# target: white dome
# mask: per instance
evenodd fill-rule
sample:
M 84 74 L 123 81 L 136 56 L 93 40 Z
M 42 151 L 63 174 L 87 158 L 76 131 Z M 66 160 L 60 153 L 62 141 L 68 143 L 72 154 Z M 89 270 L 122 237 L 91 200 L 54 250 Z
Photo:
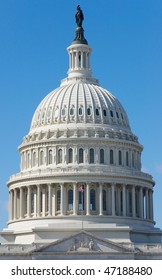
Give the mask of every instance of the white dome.
M 60 129 L 62 125 L 77 124 L 79 125 L 83 123 L 86 124 L 94 124 L 99 126 L 112 127 L 118 128 L 125 131 L 130 132 L 130 128 L 128 119 L 125 111 L 119 101 L 108 91 L 97 85 L 86 83 L 72 83 L 60 87 L 56 89 L 47 95 L 40 104 L 37 108 L 34 114 L 31 124 L 31 132 L 35 132 L 41 130 L 45 130 L 53 127 L 53 130 L 58 124 Z
M 136 242 L 142 238 L 147 241 L 150 235 L 150 241 L 154 225 L 153 216 L 153 190 L 154 182 L 151 175 L 141 172 L 141 153 L 143 148 L 138 141 L 138 137 L 132 134 L 126 112 L 120 103 L 110 92 L 99 86 L 98 81 L 92 77 L 92 72 L 90 68 L 90 59 L 91 47 L 87 45 L 83 35 L 83 30 L 80 26 L 76 31 L 76 37 L 71 46 L 68 47 L 69 59 L 69 66 L 68 77 L 61 81 L 61 86 L 50 93 L 44 98 L 36 110 L 31 123 L 30 132 L 24 138 L 23 143 L 19 146 L 20 158 L 20 172 L 11 176 L 8 184 L 10 195 L 10 217 L 8 229 L 3 233 L 7 242 L 20 244 L 24 239 L 26 243 L 49 243 L 77 232 L 81 224 L 81 215 L 84 216 L 84 225 L 87 231 L 94 233 L 98 236 L 119 242 Z M 86 187 L 84 192 L 80 191 L 80 187 Z M 84 199 L 80 199 L 83 192 Z

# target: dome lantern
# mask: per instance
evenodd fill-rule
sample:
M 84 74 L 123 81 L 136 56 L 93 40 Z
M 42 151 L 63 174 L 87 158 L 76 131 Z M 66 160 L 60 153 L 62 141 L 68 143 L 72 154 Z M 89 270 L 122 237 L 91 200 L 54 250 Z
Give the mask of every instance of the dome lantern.
M 67 48 L 69 56 L 69 63 L 68 78 L 64 79 L 61 84 L 62 85 L 69 83 L 75 82 L 85 82 L 98 85 L 98 80 L 93 78 L 92 77 L 92 72 L 90 66 L 90 57 L 92 49 L 88 44 L 88 43 L 84 36 L 84 30 L 82 26 L 82 22 L 84 18 L 83 13 L 79 5 L 77 7 L 77 11 L 75 16 L 77 25 L 76 30 L 76 36 L 71 45 Z

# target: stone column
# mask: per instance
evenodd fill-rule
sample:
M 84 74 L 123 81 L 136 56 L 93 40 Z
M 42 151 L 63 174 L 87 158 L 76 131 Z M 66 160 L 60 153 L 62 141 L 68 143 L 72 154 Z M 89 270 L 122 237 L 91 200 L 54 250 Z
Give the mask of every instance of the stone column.
M 37 213 L 37 191 L 35 187 L 34 189 L 34 217 L 36 217 Z
M 27 190 L 28 188 L 27 199 L 27 217 L 30 218 L 31 216 L 31 188 L 29 185 L 28 187 Z
M 100 182 L 99 189 L 99 214 L 100 216 L 103 215 L 103 186 Z
M 56 214 L 56 190 L 54 186 L 52 193 L 52 216 L 55 216 Z
M 112 203 L 111 198 L 111 187 L 108 187 L 107 194 L 107 209 L 108 215 L 111 215 L 111 201 Z
M 50 182 L 48 185 L 48 216 L 52 216 L 52 186 Z
M 84 56 L 84 52 L 82 50 L 81 55 L 81 68 L 83 69 L 84 68 L 83 64 Z
M 13 210 L 13 192 L 14 191 L 10 190 L 9 195 L 9 205 L 10 209 L 9 216 L 9 220 L 13 220 L 13 213 L 14 215 Z
M 23 189 L 24 188 L 20 187 L 20 219 L 22 219 L 24 215 L 23 210 L 24 201 L 23 200 Z
M 39 184 L 37 186 L 37 216 L 40 217 L 41 209 L 41 188 Z
M 146 188 L 146 219 L 149 219 L 149 205 L 148 192 L 148 188 Z
M 77 188 L 76 183 L 73 183 L 73 215 L 77 215 Z
M 80 53 L 76 52 L 76 56 L 75 65 L 75 70 L 77 68 L 78 70 L 79 66 L 79 54 Z
M 17 189 L 14 189 L 14 219 L 17 219 Z
M 121 216 L 121 191 L 120 186 L 119 186 L 116 191 L 117 193 L 117 215 L 120 216 Z
M 140 214 L 139 212 L 140 218 L 144 219 L 143 218 L 144 206 L 143 201 L 144 203 L 143 198 L 143 189 L 144 188 L 140 187 Z
M 46 189 L 44 186 L 42 189 L 42 216 L 45 217 L 46 215 Z
M 112 216 L 115 216 L 115 185 L 113 182 L 111 185 L 111 195 L 112 207 L 111 211 L 112 210 L 111 214 L 112 212 Z
M 90 215 L 90 187 L 89 182 L 86 187 L 86 215 Z
M 152 221 L 154 219 L 153 214 L 153 192 L 154 191 L 150 190 L 150 217 Z
M 126 186 L 124 183 L 122 186 L 122 193 L 123 207 L 123 216 L 126 216 L 126 210 L 127 212 L 126 205 Z
M 136 209 L 135 196 L 135 187 L 136 186 L 132 185 L 132 216 L 135 217 L 136 217 Z

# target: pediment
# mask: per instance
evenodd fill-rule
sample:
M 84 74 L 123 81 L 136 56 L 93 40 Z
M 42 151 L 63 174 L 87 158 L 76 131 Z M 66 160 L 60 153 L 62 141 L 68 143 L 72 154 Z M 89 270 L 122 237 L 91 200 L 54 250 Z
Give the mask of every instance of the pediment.
M 48 254 L 46 253 L 88 253 L 93 252 L 112 253 L 122 253 L 131 252 L 131 250 L 114 242 L 103 239 L 102 239 L 84 231 L 83 231 L 79 233 L 61 240 L 55 242 L 48 245 L 42 247 L 35 251 L 36 252 Z

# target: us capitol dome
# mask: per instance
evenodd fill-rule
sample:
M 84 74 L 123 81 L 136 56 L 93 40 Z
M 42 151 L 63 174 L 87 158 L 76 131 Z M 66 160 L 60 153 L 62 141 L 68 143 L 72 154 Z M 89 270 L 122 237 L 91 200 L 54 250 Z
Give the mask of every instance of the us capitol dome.
M 3 239 L 3 244 L 12 244 L 45 245 L 54 244 L 73 237 L 78 238 L 78 234 L 84 234 L 86 239 L 94 239 L 94 243 L 99 239 L 110 244 L 126 244 L 130 246 L 133 244 L 160 243 L 161 237 L 161 231 L 155 225 L 153 214 L 153 198 L 154 182 L 152 176 L 141 171 L 141 155 L 143 148 L 136 135 L 132 133 L 127 114 L 120 102 L 110 92 L 99 85 L 99 81 L 93 77 L 90 65 L 90 57 L 92 49 L 85 38 L 82 25 L 83 17 L 82 9 L 78 5 L 76 16 L 76 36 L 68 48 L 69 62 L 68 77 L 62 80 L 60 86 L 48 94 L 38 106 L 33 115 L 29 132 L 24 138 L 22 143 L 19 147 L 20 159 L 20 172 L 11 176 L 8 182 L 10 213 L 8 227 L 1 232 Z

